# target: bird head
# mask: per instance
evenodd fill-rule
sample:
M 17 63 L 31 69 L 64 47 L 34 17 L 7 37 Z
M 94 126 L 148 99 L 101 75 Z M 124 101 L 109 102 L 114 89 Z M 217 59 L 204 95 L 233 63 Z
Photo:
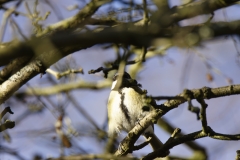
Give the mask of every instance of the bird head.
M 131 87 L 136 86 L 141 87 L 141 84 L 138 84 L 136 80 L 131 78 L 131 76 L 126 72 L 122 73 L 116 73 L 113 77 L 112 90 L 118 90 L 120 88 L 127 87 Z

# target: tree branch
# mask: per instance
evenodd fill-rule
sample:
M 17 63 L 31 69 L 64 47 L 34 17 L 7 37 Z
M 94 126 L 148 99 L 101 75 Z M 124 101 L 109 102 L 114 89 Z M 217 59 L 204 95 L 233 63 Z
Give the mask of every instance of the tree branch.
M 0 0 L 0 5 L 4 5 L 2 4 L 7 3 L 14 1 L 18 1 L 16 0 Z
M 217 10 L 223 8 L 227 7 L 234 4 L 234 3 L 240 1 L 238 0 L 221 0 L 223 1 L 215 0 L 201 0 L 199 1 L 195 1 L 186 5 L 174 7 L 171 9 L 169 13 L 159 19 L 157 23 L 165 27 L 172 25 L 174 22 L 178 22 L 182 20 L 190 18 L 204 14 L 208 14 L 212 13 Z M 157 19 L 154 17 L 158 17 L 159 12 L 155 12 L 152 18 L 155 19 Z
M 186 100 L 180 99 L 176 99 L 174 100 L 170 100 L 159 106 L 160 109 L 157 109 L 152 111 L 137 124 L 128 134 L 123 140 L 119 146 L 119 149 L 114 154 L 119 156 L 128 154 L 132 149 L 134 145 L 134 144 L 139 137 L 148 126 L 153 124 L 155 122 L 161 117 L 169 111 L 177 107 L 181 104 L 187 101 L 187 98 Z M 208 136 L 215 139 L 228 140 L 239 140 L 240 138 L 240 134 L 234 135 L 229 135 L 217 133 L 213 131 L 210 127 L 208 127 L 206 132 L 200 131 L 177 138 L 173 140 L 169 143 L 165 145 L 157 151 L 149 154 L 148 159 L 152 159 L 154 158 L 163 156 L 164 151 L 169 149 L 179 144 L 194 140 L 200 138 Z M 239 94 L 240 94 L 240 85 L 234 85 L 230 86 L 215 88 L 209 88 L 205 87 L 201 89 L 198 89 L 188 90 L 188 92 L 184 91 L 184 92 L 178 95 L 178 96 L 183 97 L 191 97 L 191 99 L 208 99 L 221 97 L 230 95 Z
M 0 132 L 1 132 L 7 129 L 10 129 L 14 128 L 15 124 L 15 122 L 13 121 L 7 120 L 2 124 L 0 126 Z
M 89 18 L 98 10 L 98 8 L 107 3 L 111 2 L 113 0 L 93 0 L 87 4 L 83 9 L 81 9 L 79 13 L 78 13 L 74 16 L 49 26 L 42 32 L 38 33 L 37 36 L 45 35 L 47 33 L 51 32 L 62 31 L 68 29 L 73 29 L 77 27 L 79 27 L 85 25 L 85 22 L 89 22 L 88 19 Z
M 77 89 L 92 89 L 94 90 L 107 88 L 111 86 L 112 81 L 108 80 L 104 80 L 99 82 L 94 83 L 88 82 L 82 80 L 78 80 L 80 81 L 68 83 L 55 85 L 50 87 L 40 88 L 35 87 L 33 88 L 29 88 L 22 92 L 18 92 L 14 95 L 21 97 L 28 96 L 46 96 L 60 93 L 62 92 L 66 92 Z
M 138 160 L 138 158 L 125 156 L 123 157 L 119 157 L 109 154 L 90 154 L 86 155 L 83 155 L 69 156 L 57 158 L 49 158 L 46 160 L 85 160 L 100 159 L 107 159 L 122 160 Z
M 111 1 L 112 0 L 99 0 L 101 1 L 95 0 L 93 0 L 90 2 L 81 10 L 74 16 L 67 19 L 51 25 L 41 32 L 36 36 L 43 36 L 52 32 L 52 33 L 57 31 L 67 29 L 65 30 L 70 29 L 70 25 L 71 27 L 75 27 L 80 24 L 81 24 L 86 21 L 86 23 L 94 23 L 94 21 L 90 17 L 96 12 L 98 8 L 107 3 Z M 22 65 L 22 61 L 21 59 L 17 60 L 15 60 L 15 58 L 27 55 L 24 62 L 25 63 L 35 54 L 29 54 L 32 52 L 31 45 L 27 43 L 27 49 L 26 46 L 22 46 L 20 42 L 13 41 L 0 46 L 2 52 L 1 57 L 0 67 L 1 66 L 8 64 L 10 61 L 14 60 L 17 64 L 21 63 Z M 4 77 L 4 79 L 6 79 L 16 71 L 16 66 L 18 67 L 18 70 L 24 66 L 21 65 L 15 65 L 15 69 L 14 66 L 10 65 L 11 66 L 6 68 L 4 72 L 5 72 L 5 75 L 9 75 L 8 77 Z M 9 50 L 13 49 L 14 48 L 19 51 L 18 52 L 17 54 L 6 54 Z M 5 3 L 11 0 L 3 0 L 4 4 Z M 6 53 L 3 48 L 4 48 L 8 50 Z M 1 5 L 1 0 L 0 3 Z
M 1 112 L 0 117 L 0 121 L 6 113 L 14 114 L 11 109 L 10 107 L 7 107 Z
M 157 38 L 175 38 L 176 40 L 172 39 L 175 45 L 189 47 L 197 44 L 202 41 L 212 39 L 221 36 L 236 34 L 240 34 L 240 21 L 233 21 L 231 22 L 219 22 L 207 24 L 203 26 L 202 25 L 182 27 L 181 26 L 176 33 L 175 29 L 171 29 L 151 30 L 151 26 L 155 28 L 154 24 L 149 26 L 149 31 L 146 31 L 144 27 L 123 25 L 113 28 L 107 28 L 102 31 L 96 32 L 74 33 L 62 32 L 42 38 L 38 38 L 32 39 L 26 42 L 17 42 L 11 45 L 11 47 L 5 47 L 0 50 L 0 60 L 1 58 L 0 66 L 7 64 L 10 60 L 25 55 L 35 55 L 37 56 L 46 52 L 54 52 L 52 51 L 55 47 L 55 50 L 61 50 L 62 53 L 54 59 L 58 60 L 63 57 L 73 52 L 90 47 L 97 44 L 110 43 L 119 43 L 130 44 L 138 46 L 147 46 L 151 45 L 153 41 Z M 210 34 L 208 35 L 204 35 L 205 32 L 201 32 L 202 27 L 206 27 Z M 187 37 L 183 40 L 182 38 L 183 36 Z M 181 41 L 177 38 L 181 37 Z M 56 60 L 53 61 L 55 64 Z M 48 64 L 50 65 L 54 63 Z
M 84 73 L 82 68 L 78 69 L 69 69 L 63 72 L 58 72 L 51 69 L 47 69 L 46 72 L 52 75 L 57 79 L 59 79 L 65 76 L 69 75 L 73 73 L 75 74 L 79 73 L 83 74 Z
M 205 148 L 197 143 L 198 142 L 189 141 L 184 143 L 184 144 L 190 148 L 195 152 L 199 152 L 198 153 L 200 152 L 203 157 L 207 157 L 207 153 Z M 169 133 L 173 133 L 174 132 L 174 128 L 177 128 L 169 124 L 170 123 L 166 121 L 166 118 L 165 120 L 163 116 L 162 118 L 158 119 L 158 123 L 157 123 L 161 128 L 162 129 L 163 129 Z M 180 132 L 177 136 L 181 137 L 182 136 L 185 134 L 181 132 L 181 134 Z

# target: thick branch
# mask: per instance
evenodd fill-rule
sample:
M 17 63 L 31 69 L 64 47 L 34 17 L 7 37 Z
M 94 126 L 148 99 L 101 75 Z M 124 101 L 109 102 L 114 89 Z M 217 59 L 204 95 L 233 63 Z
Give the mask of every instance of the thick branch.
M 123 140 L 119 146 L 118 150 L 115 153 L 116 156 L 122 156 L 127 154 L 132 151 L 133 147 L 134 149 L 134 144 L 142 133 L 143 133 L 144 129 L 153 124 L 154 120 L 156 120 L 161 117 L 164 113 L 160 110 L 154 110 L 140 121 L 128 134 Z
M 75 33 L 73 34 L 64 32 L 48 36 L 44 38 L 36 38 L 24 43 L 19 43 L 14 47 L 6 47 L 0 50 L 0 57 L 2 64 L 7 59 L 12 57 L 7 56 L 10 55 L 14 57 L 18 56 L 22 53 L 30 55 L 39 55 L 38 57 L 23 68 L 18 72 L 12 76 L 0 86 L 0 104 L 6 100 L 17 90 L 24 84 L 33 77 L 40 73 L 42 73 L 53 64 L 65 56 L 73 52 L 86 48 L 90 47 L 96 44 L 109 43 L 121 43 L 137 45 L 144 46 L 149 45 L 157 38 L 162 37 L 166 37 L 166 32 L 168 37 L 172 34 L 171 29 L 165 30 L 151 31 L 153 30 L 146 31 L 145 27 L 138 27 L 132 26 L 130 30 L 128 27 L 130 26 L 122 26 L 120 27 L 112 28 L 108 28 L 102 31 L 96 33 L 92 32 L 80 33 Z M 240 21 L 234 21 L 227 23 L 213 23 L 207 26 L 210 28 L 213 27 L 217 28 L 213 31 L 215 36 L 217 36 L 235 33 L 235 34 L 239 34 L 240 30 Z M 199 26 L 192 27 L 196 30 L 196 36 L 198 31 L 197 29 Z M 181 29 L 185 30 L 189 27 L 184 27 Z M 182 31 L 179 29 L 178 33 Z M 222 29 L 223 33 L 219 31 Z M 189 30 L 189 33 L 193 30 Z M 210 39 L 207 36 L 206 39 Z
M 175 22 L 178 22 L 182 20 L 194 17 L 200 15 L 204 14 L 208 14 L 212 13 L 217 10 L 222 8 L 227 7 L 234 4 L 234 3 L 240 1 L 238 0 L 199 0 L 201 1 L 196 1 L 188 4 L 188 5 L 179 6 L 172 8 L 169 14 L 165 14 L 165 16 L 158 20 L 158 23 L 162 26 L 166 26 L 164 27 L 171 25 Z M 156 20 L 155 17 L 158 17 L 158 12 L 155 13 L 157 14 L 153 16 L 153 19 Z
M 14 1 L 17 1 L 15 0 L 0 0 L 0 5 L 4 5 L 2 4 L 7 3 Z
M 111 1 L 112 0 L 92 0 L 74 16 L 49 26 L 37 35 L 37 37 L 52 33 L 61 30 L 66 30 L 72 28 L 72 29 L 81 24 L 92 22 L 90 17 L 96 12 L 98 8 L 107 3 Z M 26 55 L 26 57 L 24 63 L 25 63 L 35 54 L 30 54 L 31 51 L 31 45 L 26 48 L 24 47 L 26 46 L 19 45 L 19 42 L 13 41 L 11 42 L 0 45 L 0 49 L 1 51 L 4 47 L 8 50 L 12 50 L 10 49 L 15 48 L 17 50 L 19 50 L 18 53 L 13 55 L 4 51 L 7 54 L 0 54 L 2 55 L 0 65 L 1 66 L 8 64 L 11 60 L 14 60 L 17 65 L 8 65 L 3 74 L 0 78 L 1 81 L 9 78 L 12 74 L 16 72 L 16 66 L 17 66 L 17 70 L 18 70 L 24 66 L 22 65 L 21 65 L 23 61 L 20 59 L 15 60 L 15 58 L 20 57 L 24 55 Z M 0 4 L 5 3 L 12 0 L 0 0 Z
M 26 65 L 27 61 L 31 60 L 30 59 L 30 57 L 28 56 L 22 56 L 24 57 L 20 57 L 15 59 L 5 66 L 0 72 L 0 84 L 8 79 L 11 75 L 15 73 L 21 68 L 25 65 Z
M 59 22 L 49 26 L 41 33 L 38 34 L 38 36 L 44 35 L 45 34 L 51 31 L 55 31 L 54 32 L 61 30 L 61 31 L 64 30 L 71 28 L 73 28 L 72 29 L 83 25 L 86 23 L 88 23 L 88 18 L 90 18 L 98 9 L 98 8 L 107 3 L 111 2 L 113 0 L 92 0 L 91 2 L 86 5 L 83 9 L 81 9 L 79 13 L 74 16 Z
M 35 76 L 36 75 L 42 72 L 41 69 L 42 66 L 40 61 L 34 60 L 36 61 L 33 61 L 28 64 L 23 68 L 19 71 L 10 77 L 10 78 L 0 85 L 0 104 L 4 103 L 8 98 L 12 96 L 13 93 L 17 90 L 29 80 Z
M 58 57 L 54 58 L 58 60 L 61 58 L 73 52 L 90 47 L 97 44 L 110 43 L 122 43 L 130 45 L 130 44 L 138 46 L 147 46 L 151 45 L 153 41 L 157 38 L 173 38 L 174 41 L 178 41 L 178 37 L 181 37 L 181 45 L 188 47 L 192 45 L 195 45 L 202 41 L 212 39 L 216 37 L 235 34 L 240 34 L 240 21 L 234 21 L 230 22 L 219 22 L 213 23 L 206 25 L 202 25 L 182 27 L 177 30 L 173 29 L 157 29 L 155 25 L 150 25 L 147 31 L 145 27 L 141 27 L 132 25 L 120 25 L 119 27 L 111 28 L 107 28 L 102 31 L 96 32 L 74 33 L 62 32 L 51 35 L 44 38 L 37 38 L 23 43 L 17 42 L 9 47 L 5 47 L 0 50 L 0 60 L 1 58 L 0 66 L 7 64 L 10 60 L 24 55 L 38 55 L 43 54 L 46 52 L 53 52 L 52 50 L 53 48 L 61 50 L 62 53 Z M 208 34 L 204 33 L 204 28 Z M 186 37 L 183 40 L 182 37 Z M 50 65 L 54 63 L 48 64 Z
M 204 87 L 200 89 L 197 89 L 187 90 L 187 93 L 186 91 L 186 90 L 182 93 L 177 96 L 179 97 L 186 97 L 185 93 L 186 94 L 187 94 L 187 97 L 189 97 L 192 99 L 209 99 L 222 97 L 232 95 L 240 94 L 240 85 L 229 85 L 231 86 L 227 86 L 216 88 L 212 88 Z M 164 105 L 165 107 L 174 108 L 183 103 L 187 101 L 186 99 L 174 99 L 176 100 L 171 100 L 164 103 Z

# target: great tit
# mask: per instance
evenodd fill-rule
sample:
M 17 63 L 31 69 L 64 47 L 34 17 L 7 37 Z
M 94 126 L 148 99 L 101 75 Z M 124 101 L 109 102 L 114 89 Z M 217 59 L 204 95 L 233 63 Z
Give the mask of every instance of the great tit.
M 137 122 L 144 118 L 148 113 L 154 109 L 153 105 L 157 103 L 153 99 L 150 105 L 146 105 L 146 102 L 143 95 L 146 95 L 146 91 L 142 90 L 140 84 L 138 84 L 136 80 L 132 79 L 130 75 L 126 72 L 123 73 L 117 73 L 114 75 L 111 90 L 108 101 L 108 123 L 109 131 L 108 131 L 110 136 L 117 134 L 122 130 L 128 132 L 133 129 Z M 154 133 L 153 124 L 144 131 L 143 135 L 146 139 L 151 137 L 150 142 L 149 142 L 153 150 L 159 149 L 163 144 Z

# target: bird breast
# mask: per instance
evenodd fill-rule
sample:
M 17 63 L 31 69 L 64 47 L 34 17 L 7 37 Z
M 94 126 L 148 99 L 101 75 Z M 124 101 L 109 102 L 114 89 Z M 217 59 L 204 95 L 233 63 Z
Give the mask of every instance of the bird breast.
M 142 108 L 145 104 L 143 96 L 132 88 L 123 88 L 119 91 L 112 90 L 109 97 L 108 104 L 109 125 L 109 132 L 111 133 L 115 132 L 119 132 L 122 130 L 129 131 L 135 126 L 137 122 L 145 116 L 143 112 Z

